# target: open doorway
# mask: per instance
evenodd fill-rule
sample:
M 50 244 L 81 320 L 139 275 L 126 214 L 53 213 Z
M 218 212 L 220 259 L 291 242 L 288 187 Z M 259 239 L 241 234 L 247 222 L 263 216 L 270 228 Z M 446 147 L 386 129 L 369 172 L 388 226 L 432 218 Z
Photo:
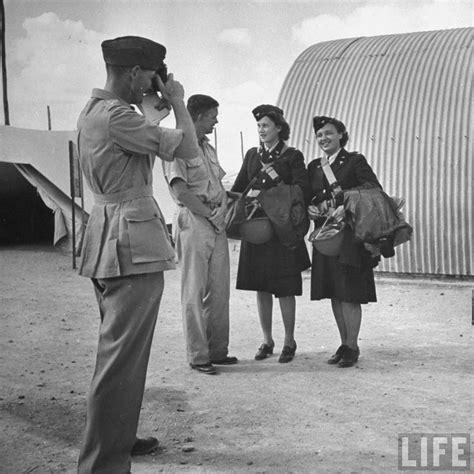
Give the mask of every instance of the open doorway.
M 54 213 L 44 203 L 34 187 L 25 179 L 12 163 L 0 162 L 0 245 L 10 245 L 40 243 L 53 245 L 54 233 Z

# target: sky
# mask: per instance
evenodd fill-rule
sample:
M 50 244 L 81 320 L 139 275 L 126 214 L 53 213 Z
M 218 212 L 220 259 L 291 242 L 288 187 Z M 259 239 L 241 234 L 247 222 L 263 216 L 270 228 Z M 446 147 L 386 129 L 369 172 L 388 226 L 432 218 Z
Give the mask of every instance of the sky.
M 100 45 L 103 40 L 126 35 L 137 35 L 147 37 L 165 45 L 167 49 L 166 62 L 169 70 L 184 86 L 186 98 L 196 93 L 212 95 L 220 104 L 216 132 L 218 153 L 222 166 L 230 174 L 240 170 L 242 151 L 259 144 L 252 109 L 263 103 L 276 104 L 281 87 L 292 65 L 306 48 L 317 43 L 337 39 L 455 28 L 473 26 L 473 0 L 347 0 L 267 1 L 198 0 L 192 1 L 170 0 L 4 0 L 6 21 L 5 32 L 8 101 L 11 126 L 44 130 L 48 128 L 48 105 L 51 116 L 51 127 L 55 130 L 75 130 L 78 115 L 95 87 L 102 88 L 105 83 L 105 70 Z M 170 116 L 162 122 L 163 126 L 174 127 L 174 118 Z M 4 124 L 3 105 L 1 115 Z

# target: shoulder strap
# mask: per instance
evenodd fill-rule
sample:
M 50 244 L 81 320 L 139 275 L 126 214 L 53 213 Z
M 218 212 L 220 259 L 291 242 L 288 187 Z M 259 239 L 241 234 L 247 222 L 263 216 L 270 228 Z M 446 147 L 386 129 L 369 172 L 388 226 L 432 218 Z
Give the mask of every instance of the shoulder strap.
M 332 187 L 337 181 L 333 172 L 331 168 L 328 160 L 326 156 L 322 156 L 324 157 L 321 157 L 321 165 L 324 173 L 328 181 L 330 186 Z
M 324 173 L 327 179 L 333 194 L 333 196 L 337 194 L 342 191 L 342 190 L 336 179 L 334 174 L 331 168 L 328 160 L 326 156 L 322 156 L 324 157 L 321 157 L 321 165 Z
M 262 167 L 260 171 L 254 176 L 245 189 L 242 193 L 244 197 L 251 189 L 257 180 L 259 175 L 262 172 L 266 172 L 267 168 L 271 168 L 272 172 L 276 174 L 276 177 L 272 178 L 275 179 L 279 176 L 277 172 L 273 166 L 274 160 L 269 161 L 271 162 L 266 163 L 262 163 Z M 288 148 L 288 146 L 284 143 L 281 150 L 280 155 L 281 156 Z
M 252 178 L 247 186 L 242 193 L 243 196 L 245 196 L 251 189 L 257 180 L 260 172 L 264 171 L 272 165 L 272 162 L 270 162 L 266 164 L 263 164 L 262 169 Z

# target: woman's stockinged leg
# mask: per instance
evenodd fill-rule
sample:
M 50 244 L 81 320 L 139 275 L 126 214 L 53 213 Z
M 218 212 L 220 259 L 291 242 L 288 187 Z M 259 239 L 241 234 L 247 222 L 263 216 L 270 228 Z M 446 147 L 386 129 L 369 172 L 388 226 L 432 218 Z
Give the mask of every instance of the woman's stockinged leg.
M 347 331 L 343 311 L 342 302 L 338 300 L 333 298 L 331 301 L 332 309 L 340 335 L 341 341 L 341 345 L 347 345 Z
M 294 336 L 295 320 L 296 304 L 296 300 L 294 296 L 288 296 L 284 297 L 280 297 L 279 301 L 283 322 L 285 331 L 285 335 L 284 346 L 293 347 L 295 343 Z
M 347 336 L 346 343 L 350 348 L 356 350 L 358 346 L 358 338 L 361 325 L 361 315 L 362 317 L 361 305 L 358 303 L 341 302 L 342 312 L 344 319 L 345 327 L 347 332 Z
M 257 291 L 257 307 L 259 316 L 260 324 L 262 329 L 264 341 L 263 342 L 269 346 L 272 346 L 273 342 L 272 335 L 272 319 L 273 297 L 271 293 Z

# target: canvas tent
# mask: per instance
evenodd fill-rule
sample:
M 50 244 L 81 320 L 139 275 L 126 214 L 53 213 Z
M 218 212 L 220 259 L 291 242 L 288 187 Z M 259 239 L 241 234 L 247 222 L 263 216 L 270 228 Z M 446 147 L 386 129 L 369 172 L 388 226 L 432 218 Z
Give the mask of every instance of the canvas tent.
M 54 245 L 68 250 L 72 250 L 72 209 L 69 155 L 69 142 L 75 140 L 75 133 L 71 131 L 45 131 L 24 129 L 7 126 L 0 126 L 0 243 L 8 243 L 8 236 L 31 233 L 40 236 L 44 235 L 43 229 L 51 220 L 52 232 L 51 240 Z M 159 160 L 157 160 L 154 171 L 154 193 L 167 222 L 171 222 L 174 209 L 174 205 L 164 180 Z M 80 200 L 75 200 L 75 214 L 76 242 L 80 244 L 83 227 L 83 218 L 87 216 L 93 204 L 92 196 L 84 183 L 84 214 L 79 206 Z M 31 188 L 35 189 L 36 201 L 32 195 Z M 44 205 L 51 211 L 45 212 Z

